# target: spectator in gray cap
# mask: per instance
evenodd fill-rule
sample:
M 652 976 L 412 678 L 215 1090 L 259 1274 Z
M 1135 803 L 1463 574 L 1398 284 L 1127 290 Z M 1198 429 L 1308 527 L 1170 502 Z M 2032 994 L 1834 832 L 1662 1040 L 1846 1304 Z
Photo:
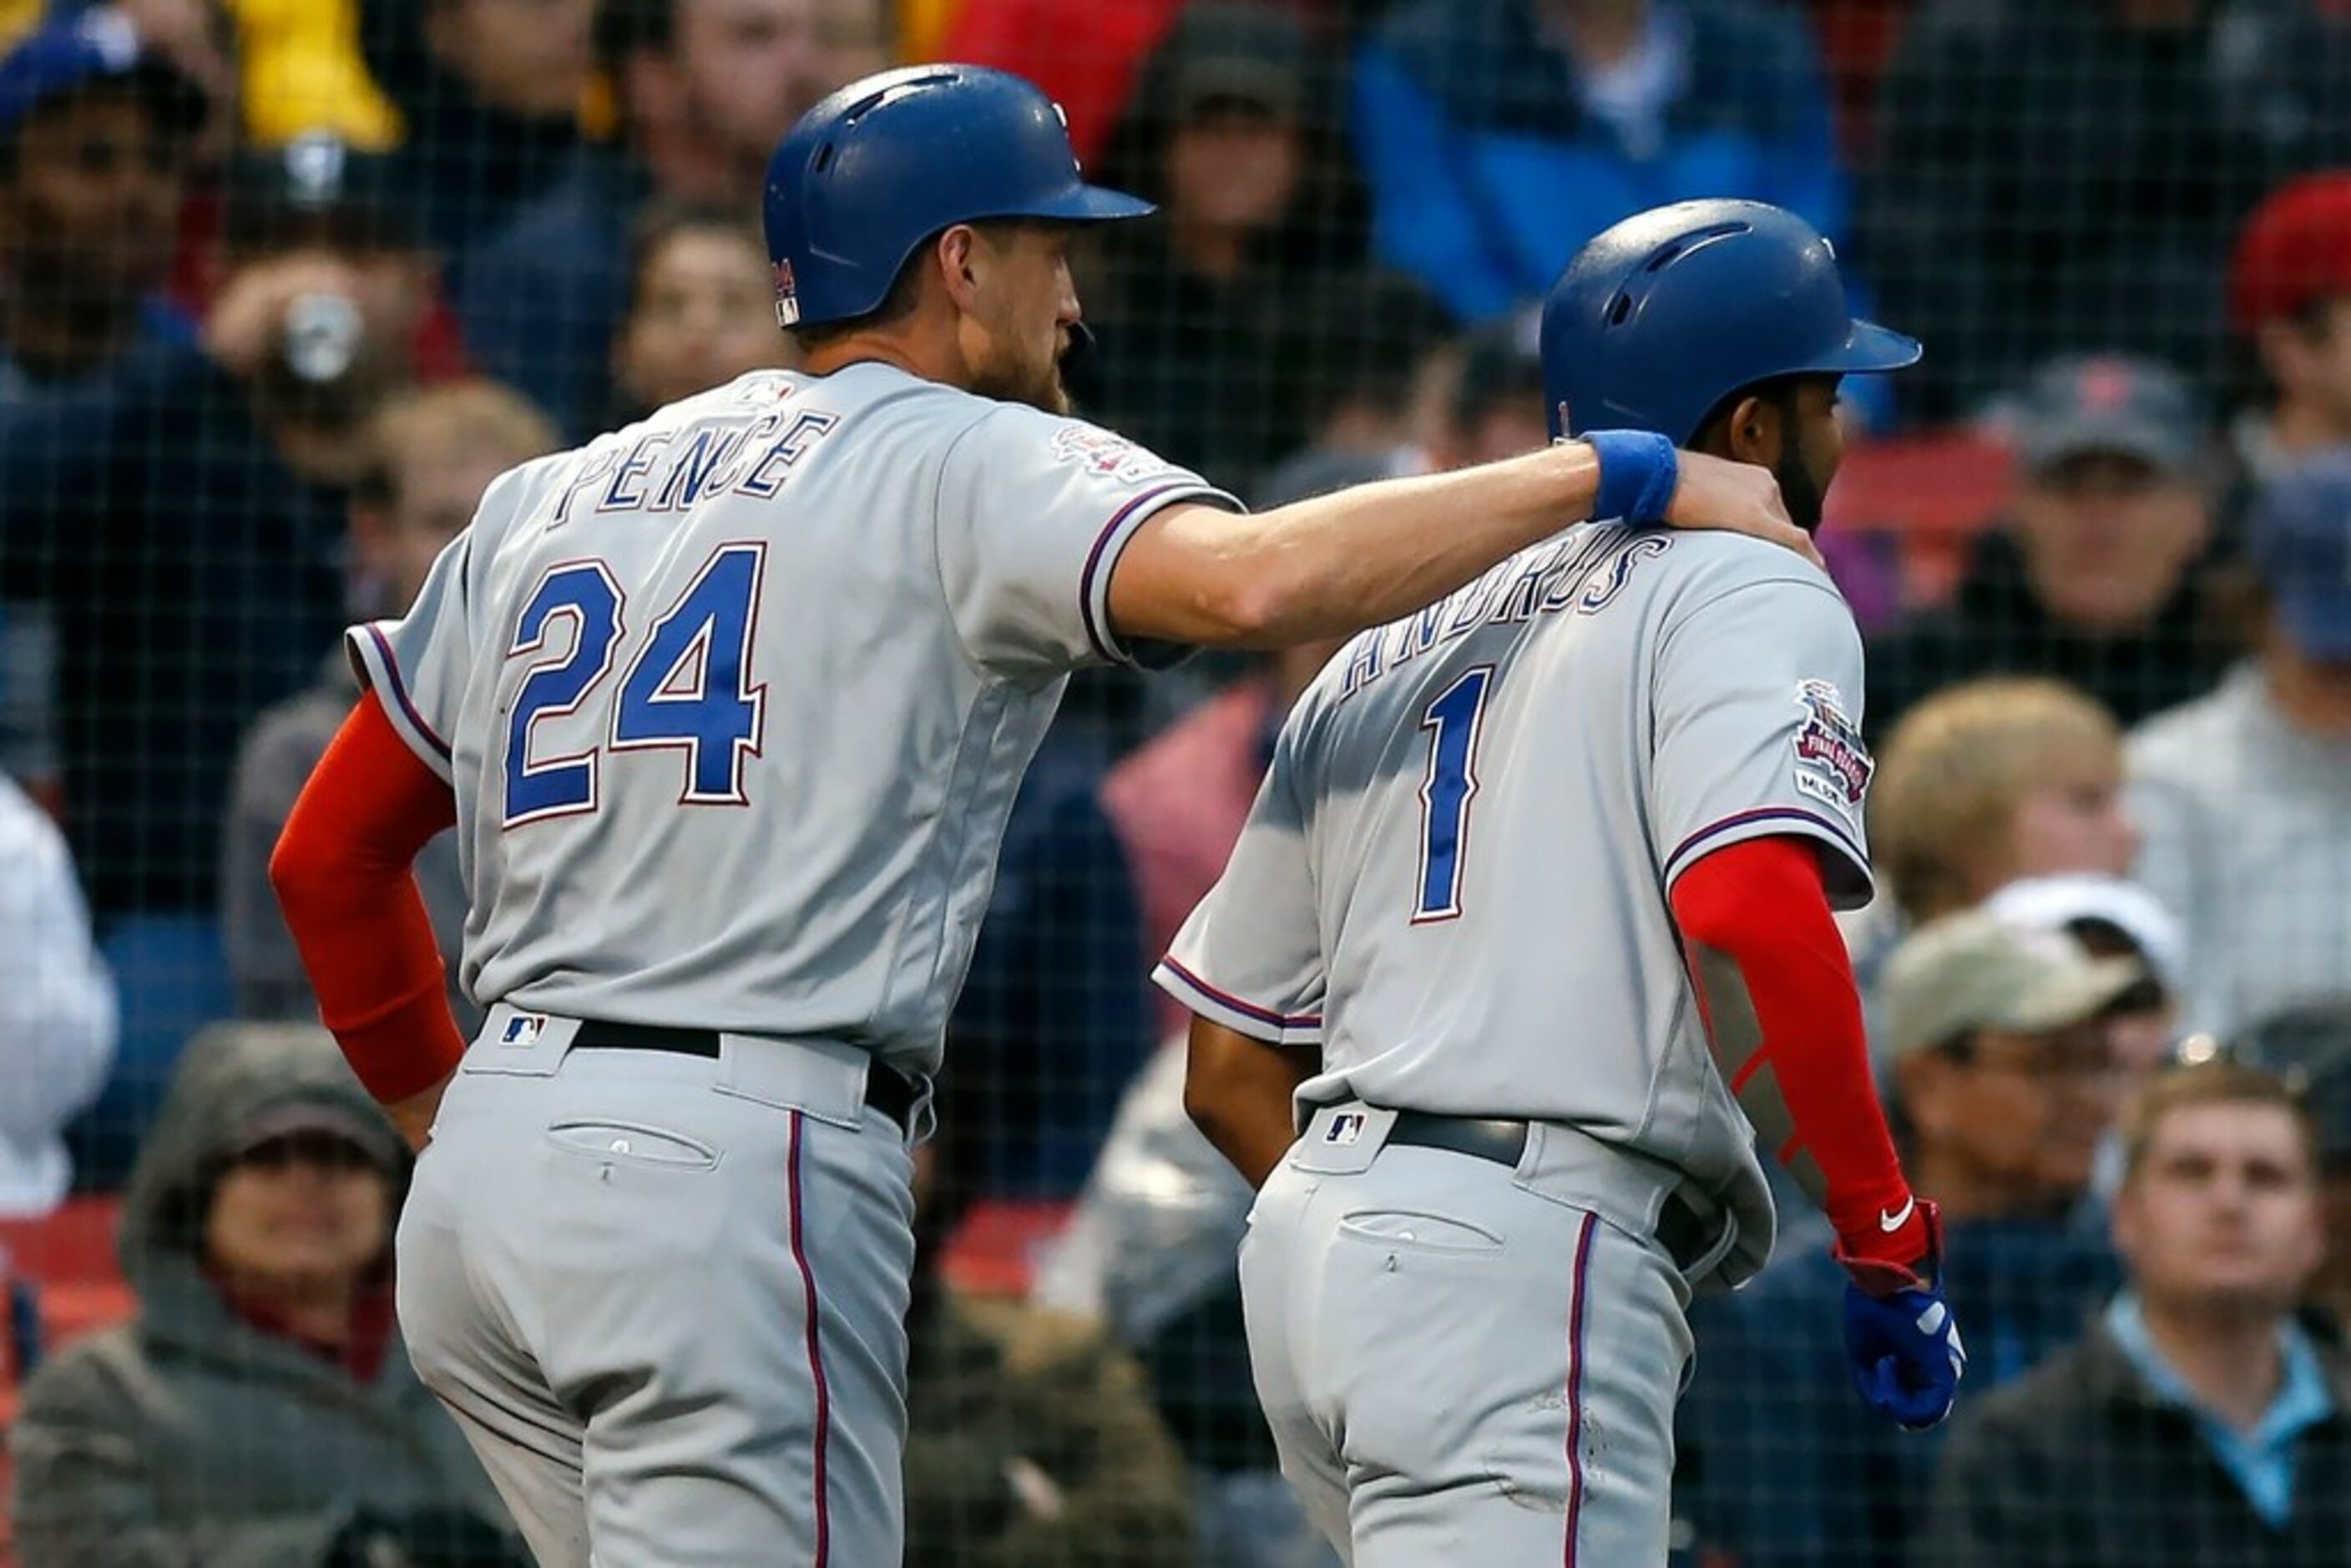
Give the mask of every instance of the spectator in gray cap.
M 2088 1182 L 2093 1152 L 2118 1110 L 2122 1080 L 2110 1030 L 2110 1012 L 2145 977 L 2144 966 L 2127 957 L 2093 958 L 2074 938 L 1976 910 L 1928 924 L 1895 951 L 1885 975 L 1887 1024 L 1880 1052 L 1890 1067 L 1896 1098 L 1922 1146 L 1912 1155 L 1921 1187 L 1965 1208 L 1970 1197 L 2064 1208 L 2078 1197 Z
M 2215 521 L 2211 434 L 2203 408 L 2179 375 L 2150 362 L 2117 357 L 2055 361 L 2035 375 L 2011 404 L 2019 482 L 2002 523 L 1981 536 L 1953 601 L 1916 618 L 1871 647 L 1866 711 L 1873 732 L 1886 728 L 1917 699 L 1950 682 L 1995 674 L 2053 675 L 2091 693 L 2127 725 L 2210 689 L 2225 662 L 2198 569 L 2208 549 Z
M 2138 878 L 2189 923 L 2188 1027 L 2224 1037 L 2285 1005 L 2339 988 L 2351 970 L 2351 453 L 2332 453 L 2281 476 L 2260 493 L 2249 519 L 2247 544 L 2265 601 L 2254 654 L 2211 695 L 2144 726 L 2128 743 L 2129 798 L 2142 833 Z

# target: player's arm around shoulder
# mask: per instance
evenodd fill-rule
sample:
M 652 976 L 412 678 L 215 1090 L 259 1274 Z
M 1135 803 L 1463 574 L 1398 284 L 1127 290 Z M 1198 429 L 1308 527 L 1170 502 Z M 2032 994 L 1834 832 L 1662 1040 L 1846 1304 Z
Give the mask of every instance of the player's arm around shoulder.
M 1675 527 L 1731 529 L 1812 557 L 1812 542 L 1789 521 L 1775 482 L 1766 470 L 1675 450 L 1661 439 L 1602 432 L 1588 442 L 1572 442 L 1458 472 L 1381 481 L 1252 515 L 1234 515 L 1198 506 L 1169 506 L 1135 531 L 1114 563 L 1109 584 L 1109 616 L 1119 635 L 1214 646 L 1278 647 L 1350 632 L 1416 611 L 1459 587 L 1506 557 L 1577 521 L 1594 516 L 1656 517 Z

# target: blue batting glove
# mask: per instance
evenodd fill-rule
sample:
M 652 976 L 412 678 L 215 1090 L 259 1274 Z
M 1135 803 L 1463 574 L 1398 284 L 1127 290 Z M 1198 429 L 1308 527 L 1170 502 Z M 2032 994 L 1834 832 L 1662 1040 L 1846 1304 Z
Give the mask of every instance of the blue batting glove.
M 1950 1413 L 1966 1366 L 1966 1351 L 1940 1281 L 1941 1227 L 1932 1206 L 1922 1201 L 1929 1240 L 1928 1252 L 1916 1266 L 1903 1268 L 1846 1259 L 1853 1279 L 1847 1287 L 1843 1308 L 1844 1336 L 1854 1385 L 1865 1406 L 1908 1430 L 1923 1430 L 1938 1425 Z

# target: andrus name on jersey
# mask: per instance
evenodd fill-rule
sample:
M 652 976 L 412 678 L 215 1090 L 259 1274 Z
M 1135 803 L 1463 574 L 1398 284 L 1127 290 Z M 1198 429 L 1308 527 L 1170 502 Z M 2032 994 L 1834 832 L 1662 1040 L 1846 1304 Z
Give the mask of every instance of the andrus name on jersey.
M 1638 562 L 1665 553 L 1674 543 L 1669 534 L 1611 524 L 1544 542 L 1505 560 L 1468 585 L 1416 614 L 1359 634 L 1347 648 L 1343 701 L 1391 670 L 1481 625 L 1522 622 L 1540 613 L 1595 614 L 1618 599 Z

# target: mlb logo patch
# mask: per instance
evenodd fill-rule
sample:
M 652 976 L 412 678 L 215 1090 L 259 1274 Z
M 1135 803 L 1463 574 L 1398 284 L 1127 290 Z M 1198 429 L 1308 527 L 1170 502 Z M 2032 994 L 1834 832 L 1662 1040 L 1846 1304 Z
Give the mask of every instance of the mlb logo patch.
M 1366 1116 L 1360 1113 L 1342 1113 L 1333 1116 L 1324 1134 L 1323 1142 L 1336 1145 L 1350 1145 L 1359 1141 L 1366 1126 Z
M 503 1046 L 521 1048 L 536 1045 L 548 1020 L 545 1015 L 518 1015 L 508 1018 L 500 1034 L 499 1043 Z

